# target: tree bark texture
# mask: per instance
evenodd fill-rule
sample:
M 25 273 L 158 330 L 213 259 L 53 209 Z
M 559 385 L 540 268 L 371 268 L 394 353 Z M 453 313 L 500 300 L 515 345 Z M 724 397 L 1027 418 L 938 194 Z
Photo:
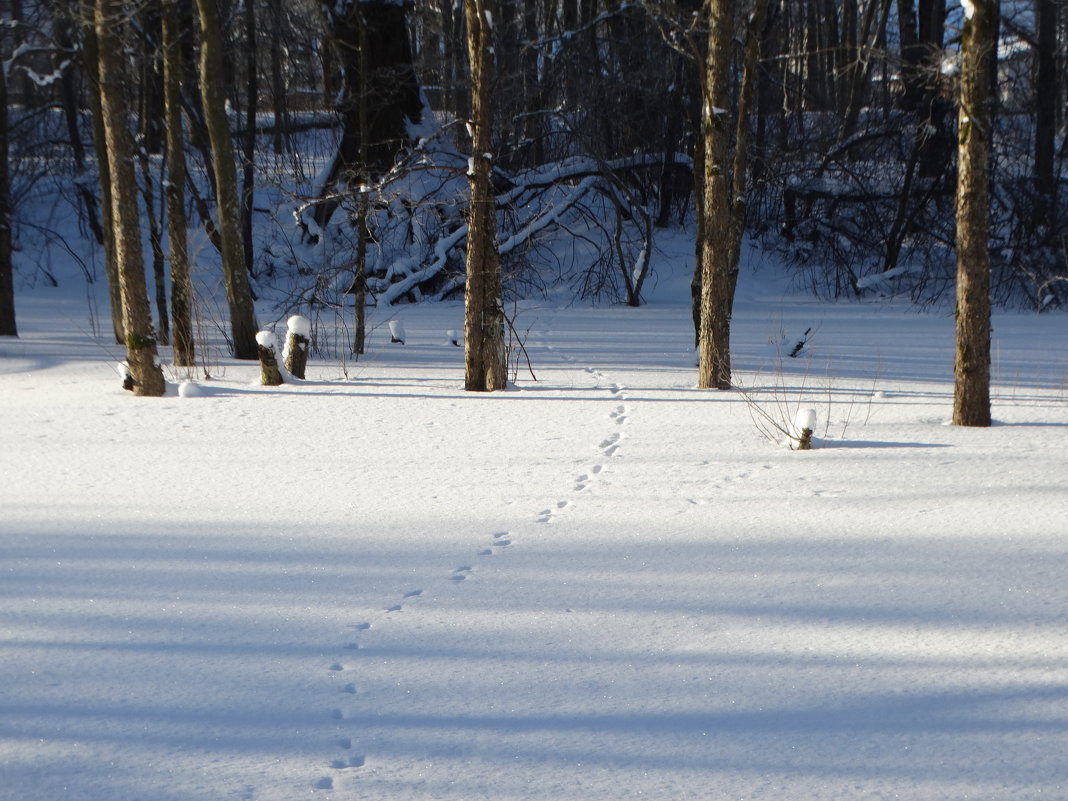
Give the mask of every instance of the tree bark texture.
M 0 336 L 18 336 L 14 298 L 14 271 L 12 255 L 12 215 L 9 170 L 8 114 L 8 96 L 6 76 L 6 70 L 0 67 Z
M 110 165 L 112 220 L 114 227 L 115 259 L 118 273 L 127 359 L 135 394 L 143 396 L 162 396 L 165 392 L 165 381 L 158 360 L 155 334 L 152 325 L 141 240 L 141 223 L 134 163 L 134 143 L 129 128 L 129 116 L 124 89 L 126 81 L 120 32 L 125 12 L 122 0 L 98 0 L 95 9 L 95 22 L 99 51 L 100 101 L 106 146 Z
M 996 44 L 994 37 L 996 18 L 995 0 L 973 0 L 974 13 L 965 20 L 961 48 L 961 75 L 958 144 L 958 175 L 956 201 L 957 233 L 956 237 L 957 277 L 955 387 L 952 423 L 963 426 L 989 426 L 991 422 L 990 399 L 990 341 L 991 337 L 990 262 L 988 243 L 990 214 L 989 199 L 989 169 L 991 138 L 991 53 Z
M 278 366 L 276 340 L 274 335 L 260 338 L 268 344 L 257 342 L 257 355 L 261 368 L 261 386 L 279 386 L 283 384 L 283 379 Z
M 235 358 L 253 360 L 258 358 L 256 338 L 257 330 L 252 294 L 245 262 L 244 239 L 241 224 L 241 212 L 232 139 L 226 112 L 226 100 L 223 76 L 222 32 L 217 0 L 196 0 L 200 19 L 200 86 L 208 135 L 211 143 L 216 188 L 218 223 L 222 247 L 222 264 L 231 318 L 231 331 Z
M 97 158 L 97 170 L 101 195 L 101 209 L 105 271 L 108 284 L 110 311 L 115 342 L 123 345 L 122 308 L 118 270 L 115 253 L 115 227 L 112 216 L 111 181 L 109 156 L 107 148 L 101 104 L 99 50 L 94 18 L 95 0 L 81 0 L 82 19 L 84 24 L 81 52 L 83 65 L 90 85 L 88 95 L 92 121 L 94 147 Z
M 1035 94 L 1036 102 L 1034 176 L 1038 199 L 1039 221 L 1048 225 L 1055 217 L 1053 207 L 1056 202 L 1056 187 L 1055 154 L 1057 127 L 1057 106 L 1060 95 L 1060 84 L 1064 79 L 1058 76 L 1056 64 L 1057 46 L 1058 0 L 1035 0 L 1036 5 L 1038 30 L 1036 54 L 1037 62 Z
M 730 389 L 731 384 L 730 335 L 730 218 L 731 164 L 729 158 L 729 98 L 728 85 L 735 0 L 708 0 L 709 37 L 705 68 L 704 97 L 702 117 L 702 134 L 705 142 L 702 253 L 703 272 L 701 286 L 698 388 Z
M 743 68 L 735 127 L 735 148 L 732 162 L 729 237 L 727 305 L 728 327 L 733 313 L 733 305 L 739 273 L 742 241 L 744 237 L 747 210 L 746 197 L 749 168 L 749 121 L 756 94 L 755 86 L 758 80 L 759 58 L 769 0 L 756 0 L 748 24 L 744 45 Z
M 495 198 L 491 179 L 492 61 L 492 40 L 495 4 L 492 0 L 464 0 L 471 76 L 472 110 L 471 119 L 472 141 L 472 157 L 469 169 L 470 212 L 467 242 L 465 309 L 465 391 L 492 391 L 505 389 L 507 381 L 507 363 L 505 349 L 505 326 L 500 268 L 496 237 Z
M 164 52 L 164 98 L 167 150 L 166 163 L 167 185 L 164 189 L 167 213 L 167 235 L 170 261 L 173 361 L 176 366 L 190 367 L 195 365 L 195 347 L 192 322 L 193 288 L 190 275 L 187 232 L 188 226 L 185 204 L 186 166 L 185 162 L 181 92 L 182 64 L 180 46 L 182 31 L 178 11 L 178 0 L 162 0 L 162 32 Z

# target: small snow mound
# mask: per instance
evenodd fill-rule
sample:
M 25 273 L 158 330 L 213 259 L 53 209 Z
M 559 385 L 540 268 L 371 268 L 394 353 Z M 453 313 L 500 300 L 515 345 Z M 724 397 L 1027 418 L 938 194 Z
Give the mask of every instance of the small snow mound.
M 277 339 L 274 333 L 270 331 L 261 331 L 257 333 L 256 338 L 257 343 L 262 347 L 268 349 L 277 349 Z
M 311 335 L 311 321 L 307 318 L 300 315 L 294 315 L 288 318 L 287 325 L 288 333 L 310 339 Z
M 203 394 L 202 388 L 195 381 L 189 380 L 183 380 L 178 386 L 178 395 L 183 398 L 196 397 L 202 396 Z

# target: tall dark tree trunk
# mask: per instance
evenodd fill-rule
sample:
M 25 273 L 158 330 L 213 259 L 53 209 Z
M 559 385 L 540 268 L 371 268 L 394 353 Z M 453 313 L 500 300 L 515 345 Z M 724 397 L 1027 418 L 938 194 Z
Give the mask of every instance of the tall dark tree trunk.
M 186 169 L 184 147 L 181 89 L 182 72 L 181 41 L 183 34 L 178 12 L 179 0 L 162 0 L 162 33 L 164 52 L 164 103 L 166 123 L 166 166 L 167 182 L 164 190 L 167 213 L 167 236 L 170 261 L 173 361 L 176 366 L 189 367 L 195 365 L 195 348 L 192 324 L 193 289 L 190 277 L 187 234 L 188 224 L 185 206 Z
M 749 122 L 756 95 L 755 86 L 758 80 L 760 48 L 766 19 L 769 0 L 755 0 L 748 24 L 744 45 L 743 70 L 735 128 L 735 148 L 731 170 L 731 189 L 727 275 L 728 282 L 727 293 L 728 327 L 733 313 L 733 304 L 739 275 L 741 247 L 744 236 L 747 210 L 746 198 L 749 168 Z
M 253 231 L 253 221 L 255 165 L 255 154 L 257 127 L 258 96 L 259 92 L 257 30 L 254 0 L 245 0 L 246 69 L 247 73 L 245 135 L 243 144 L 241 210 L 245 265 L 248 275 L 254 275 L 254 259 L 252 235 Z
M 167 301 L 165 267 L 165 257 L 163 246 L 162 217 L 157 215 L 154 186 L 155 182 L 152 172 L 152 166 L 147 150 L 143 146 L 137 148 L 142 174 L 141 192 L 146 217 L 148 222 L 150 251 L 152 256 L 152 269 L 158 325 L 158 334 L 159 344 L 169 345 L 170 326 Z M 160 215 L 162 215 L 162 204 L 160 204 Z
M 991 54 L 995 48 L 996 0 L 972 0 L 973 11 L 965 20 L 962 37 L 957 196 L 956 201 L 957 227 L 957 285 L 955 387 L 952 423 L 963 426 L 989 426 L 991 422 L 990 399 L 990 354 L 991 324 L 989 234 L 989 162 L 992 137 L 991 122 Z
M 1059 0 L 1035 0 L 1037 25 L 1037 63 L 1035 89 L 1036 107 L 1034 178 L 1038 201 L 1038 222 L 1050 224 L 1055 217 L 1056 194 L 1055 159 L 1057 124 L 1056 117 L 1063 76 L 1058 75 L 1056 63 Z
M 492 391 L 506 389 L 507 367 L 504 341 L 505 327 L 499 257 L 496 239 L 496 216 L 495 198 L 491 179 L 492 157 L 491 153 L 493 30 L 496 9 L 494 0 L 464 0 L 471 79 L 471 102 L 472 156 L 469 169 L 470 201 L 465 302 L 465 391 Z
M 54 37 L 58 48 L 54 67 L 59 76 L 59 94 L 77 177 L 81 178 L 87 172 L 86 153 L 79 125 L 80 100 L 75 78 L 78 72 L 64 65 L 77 52 L 72 29 L 73 22 L 66 10 L 57 10 L 53 17 Z M 98 245 L 104 245 L 104 233 L 101 223 L 96 196 L 87 181 L 77 180 L 77 192 L 84 208 L 86 221 Z
M 735 9 L 735 0 L 708 0 L 709 36 L 705 67 L 703 118 L 703 136 L 705 140 L 704 177 L 704 213 L 702 237 L 702 264 L 698 380 L 698 388 L 727 389 L 731 388 L 729 267 L 730 255 L 729 241 L 731 174 L 730 152 L 729 78 Z
M 270 44 L 271 82 L 271 91 L 274 121 L 272 141 L 274 152 L 279 155 L 290 149 L 290 127 L 289 110 L 286 84 L 282 42 L 284 13 L 282 0 L 270 0 L 271 20 Z
M 135 394 L 145 396 L 162 396 L 165 392 L 165 383 L 158 357 L 148 298 L 141 241 L 140 210 L 138 206 L 136 177 L 134 167 L 134 145 L 129 128 L 129 116 L 125 95 L 126 78 L 121 35 L 122 20 L 127 11 L 121 0 L 97 0 L 94 17 L 99 49 L 100 100 L 106 145 L 110 163 L 112 218 L 115 229 L 115 254 L 119 280 L 127 359 Z
M 259 359 L 256 337 L 258 330 L 245 256 L 234 152 L 227 116 L 222 53 L 222 32 L 216 0 L 196 0 L 200 18 L 201 45 L 200 86 L 208 135 L 211 143 L 216 189 L 218 224 L 222 247 L 222 263 L 230 311 L 232 340 L 235 358 L 253 360 Z
M 112 186 L 111 167 L 105 132 L 101 102 L 99 45 L 94 19 L 95 0 L 81 0 L 82 19 L 83 23 L 82 64 L 89 81 L 88 96 L 92 119 L 94 146 L 101 197 L 101 209 L 105 271 L 107 279 L 112 327 L 116 343 L 124 344 L 123 317 L 120 282 L 116 254 L 116 228 L 113 217 L 114 205 L 111 196 Z
M 12 216 L 9 169 L 8 112 L 8 96 L 6 70 L 0 65 L 0 336 L 18 336 L 14 298 L 14 271 L 12 255 Z

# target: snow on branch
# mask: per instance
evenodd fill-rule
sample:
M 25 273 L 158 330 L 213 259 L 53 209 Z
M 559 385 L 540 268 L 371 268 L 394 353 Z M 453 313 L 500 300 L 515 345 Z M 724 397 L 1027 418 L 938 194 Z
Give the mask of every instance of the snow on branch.
M 504 256 L 525 244 L 540 231 L 561 223 L 562 218 L 581 201 L 599 181 L 615 172 L 657 166 L 663 163 L 663 154 L 641 154 L 605 162 L 587 157 L 573 157 L 507 177 L 512 188 L 496 197 L 497 210 L 528 206 L 520 201 L 524 196 L 550 187 L 566 185 L 567 195 L 552 207 L 525 220 L 519 229 L 498 243 L 499 252 Z M 469 227 L 465 224 L 450 231 L 435 242 L 428 261 L 421 266 L 408 255 L 395 261 L 388 272 L 405 276 L 382 291 L 379 301 L 385 304 L 392 304 L 439 274 L 447 265 L 449 253 L 466 239 Z M 675 163 L 692 164 L 692 159 L 682 154 L 675 154 Z

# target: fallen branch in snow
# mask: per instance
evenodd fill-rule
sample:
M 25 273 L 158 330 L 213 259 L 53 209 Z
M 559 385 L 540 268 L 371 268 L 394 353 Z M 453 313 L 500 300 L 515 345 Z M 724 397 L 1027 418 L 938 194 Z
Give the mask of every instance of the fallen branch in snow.
M 521 173 L 508 179 L 511 189 L 497 196 L 495 203 L 498 211 L 535 205 L 520 202 L 526 195 L 578 181 L 567 189 L 566 196 L 552 207 L 534 213 L 518 230 L 499 241 L 498 250 L 501 255 L 507 255 L 527 244 L 539 233 L 553 226 L 561 225 L 565 217 L 602 181 L 618 183 L 617 173 L 628 170 L 656 166 L 663 162 L 662 154 L 642 154 L 606 162 L 588 157 L 575 157 Z M 411 257 L 407 254 L 394 262 L 387 272 L 395 271 L 405 275 L 379 295 L 379 302 L 390 305 L 438 275 L 447 265 L 450 252 L 466 240 L 468 228 L 464 223 L 437 240 L 432 247 L 430 260 L 414 269 L 405 264 L 403 270 L 398 270 L 401 261 Z M 437 295 L 441 297 L 462 285 L 462 279 L 456 279 Z M 688 159 L 679 153 L 675 158 L 680 164 Z M 638 260 L 647 270 L 648 257 Z M 628 281 L 628 290 L 633 288 Z

